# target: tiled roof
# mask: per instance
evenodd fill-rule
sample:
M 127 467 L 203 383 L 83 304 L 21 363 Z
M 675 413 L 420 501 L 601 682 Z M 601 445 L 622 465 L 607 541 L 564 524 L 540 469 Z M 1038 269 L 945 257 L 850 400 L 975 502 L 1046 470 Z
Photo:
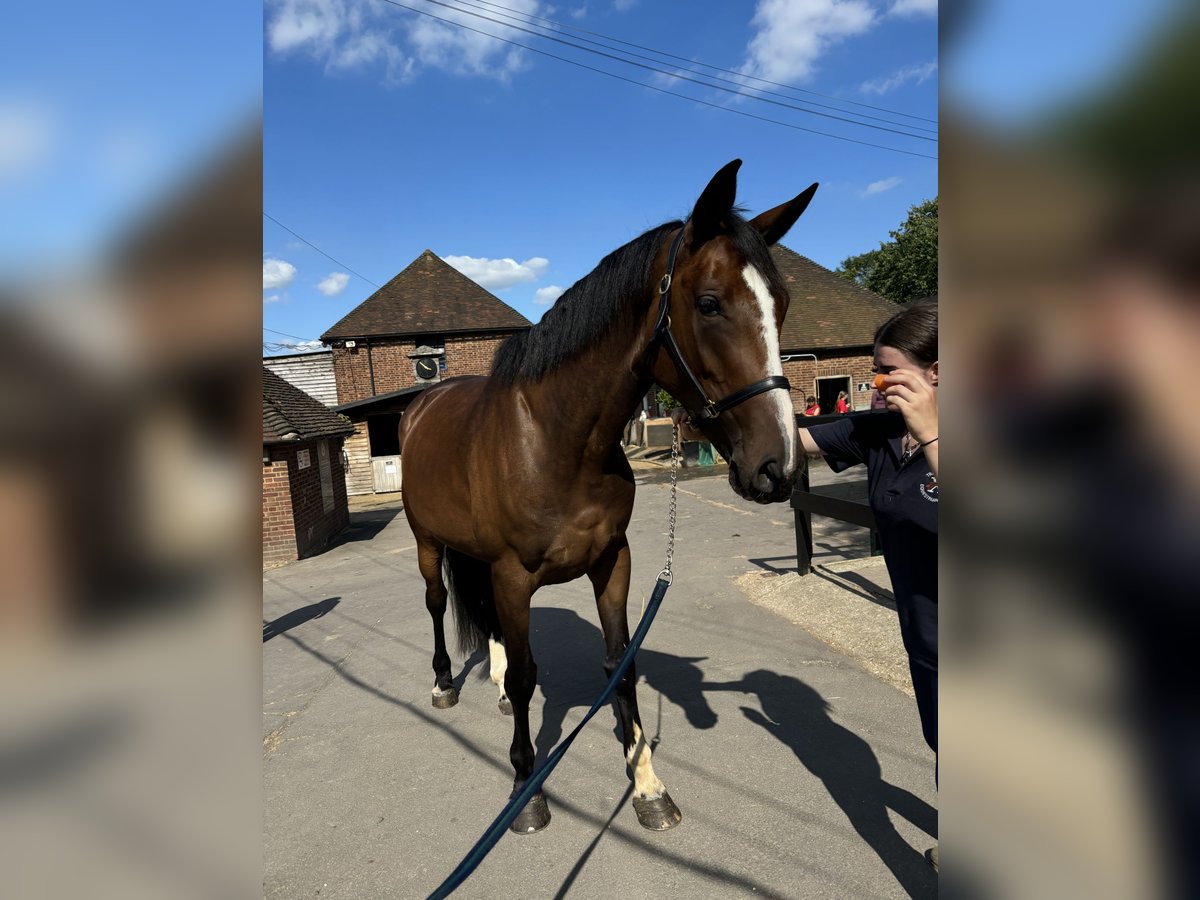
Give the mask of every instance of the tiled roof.
M 791 303 L 782 329 L 780 347 L 782 353 L 872 345 L 876 328 L 899 309 L 897 305 L 875 293 L 861 287 L 781 245 L 774 245 L 771 253 L 791 295 Z
M 325 342 L 350 338 L 391 335 L 436 334 L 517 330 L 530 327 L 531 323 L 522 315 L 489 292 L 453 268 L 427 249 L 418 258 L 329 329 L 320 339 Z
M 330 410 L 317 400 L 289 383 L 264 366 L 263 371 L 263 443 L 270 443 L 305 440 L 353 434 L 354 427 L 348 420 Z

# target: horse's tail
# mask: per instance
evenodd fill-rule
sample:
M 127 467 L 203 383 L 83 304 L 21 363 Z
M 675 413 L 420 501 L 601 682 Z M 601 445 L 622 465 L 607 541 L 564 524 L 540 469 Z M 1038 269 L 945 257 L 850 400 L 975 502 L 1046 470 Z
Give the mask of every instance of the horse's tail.
M 500 632 L 489 564 L 447 547 L 444 556 L 444 578 L 454 611 L 459 650 L 465 656 L 477 651 L 488 653 L 488 638 L 500 639 Z

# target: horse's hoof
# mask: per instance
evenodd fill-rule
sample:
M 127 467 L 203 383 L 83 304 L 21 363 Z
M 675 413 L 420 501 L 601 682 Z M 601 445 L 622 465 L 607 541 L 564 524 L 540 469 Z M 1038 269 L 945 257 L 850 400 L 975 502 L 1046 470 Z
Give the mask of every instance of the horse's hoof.
M 680 823 L 683 815 L 665 790 L 660 797 L 652 799 L 633 798 L 632 803 L 640 824 L 647 829 L 654 831 L 663 831 L 671 829 Z
M 549 824 L 551 815 L 543 794 L 539 791 L 531 799 L 509 827 L 512 832 L 523 835 L 538 832 Z
M 513 716 L 513 707 L 511 702 L 507 696 L 499 697 L 498 705 L 499 711 L 506 716 Z
M 453 687 L 445 689 L 439 689 L 435 687 L 432 694 L 432 704 L 434 708 L 441 709 L 447 709 L 456 705 L 459 699 L 457 690 Z

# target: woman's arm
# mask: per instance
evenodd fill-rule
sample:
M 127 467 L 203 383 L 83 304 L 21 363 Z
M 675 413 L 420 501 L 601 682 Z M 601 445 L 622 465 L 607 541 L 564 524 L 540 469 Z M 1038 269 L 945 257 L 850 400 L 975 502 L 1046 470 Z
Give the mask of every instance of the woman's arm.
M 803 451 L 807 456 L 814 458 L 823 456 L 823 452 L 811 435 L 809 429 L 801 427 L 798 430 L 800 440 Z

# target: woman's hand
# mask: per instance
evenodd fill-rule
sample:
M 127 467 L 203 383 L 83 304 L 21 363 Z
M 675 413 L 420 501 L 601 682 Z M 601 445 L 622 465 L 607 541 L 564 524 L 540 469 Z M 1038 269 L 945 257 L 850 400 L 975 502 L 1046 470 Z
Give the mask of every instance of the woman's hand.
M 888 409 L 902 413 L 909 432 L 918 443 L 927 443 L 938 436 L 938 420 L 937 393 L 934 387 L 918 373 L 901 370 L 895 370 L 887 374 L 887 386 L 883 392 Z

